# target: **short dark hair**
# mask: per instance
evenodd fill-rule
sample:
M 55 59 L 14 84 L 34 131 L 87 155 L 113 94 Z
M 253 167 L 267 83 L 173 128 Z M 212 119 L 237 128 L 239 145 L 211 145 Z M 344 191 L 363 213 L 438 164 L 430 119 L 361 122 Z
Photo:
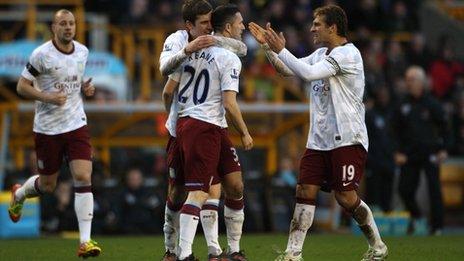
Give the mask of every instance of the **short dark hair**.
M 212 14 L 211 21 L 214 32 L 220 32 L 224 30 L 227 23 L 232 23 L 235 17 L 236 13 L 240 11 L 237 5 L 233 4 L 226 4 L 224 5 L 218 6 L 213 12 Z
M 53 24 L 57 22 L 57 17 L 62 14 L 69 14 L 73 15 L 73 14 L 70 10 L 66 9 L 61 9 L 57 11 L 56 11 L 53 17 L 53 21 L 52 22 Z
M 334 23 L 337 27 L 337 35 L 344 37 L 347 37 L 347 30 L 348 32 L 347 25 L 347 18 L 346 14 L 342 8 L 336 5 L 328 5 L 321 7 L 317 8 L 314 12 L 314 17 L 319 16 L 324 16 L 325 23 L 329 26 L 332 26 Z
M 195 23 L 197 16 L 207 14 L 212 11 L 212 7 L 210 3 L 208 1 L 204 0 L 186 0 L 182 6 L 182 14 L 184 22 L 190 21 L 191 23 Z

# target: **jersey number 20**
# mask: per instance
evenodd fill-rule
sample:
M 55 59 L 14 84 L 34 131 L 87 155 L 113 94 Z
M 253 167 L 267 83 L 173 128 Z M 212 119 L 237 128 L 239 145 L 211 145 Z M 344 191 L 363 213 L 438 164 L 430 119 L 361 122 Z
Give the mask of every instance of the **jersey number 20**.
M 206 99 L 208 93 L 209 87 L 210 78 L 209 73 L 207 69 L 203 69 L 198 75 L 196 78 L 194 86 L 193 95 L 193 101 L 195 105 L 197 105 L 203 103 Z M 183 96 L 194 80 L 196 69 L 190 66 L 185 66 L 184 68 L 184 72 L 190 73 L 190 77 L 188 81 L 182 88 L 179 92 L 179 96 L 178 99 L 180 103 L 186 103 L 188 99 L 188 97 L 187 96 Z M 199 86 L 200 82 L 203 77 L 205 78 L 204 81 L 204 86 L 202 95 L 199 98 Z

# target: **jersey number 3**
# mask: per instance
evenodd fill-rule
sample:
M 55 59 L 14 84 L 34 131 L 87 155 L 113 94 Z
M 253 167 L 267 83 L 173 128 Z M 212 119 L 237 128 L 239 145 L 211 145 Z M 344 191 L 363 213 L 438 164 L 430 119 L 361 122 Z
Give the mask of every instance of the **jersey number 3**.
M 202 69 L 196 78 L 194 86 L 193 95 L 193 103 L 196 105 L 203 103 L 206 100 L 209 88 L 210 77 L 207 69 Z M 184 95 L 194 80 L 196 69 L 190 66 L 185 66 L 184 68 L 184 72 L 189 73 L 190 77 L 187 83 L 183 86 L 179 92 L 179 94 L 178 99 L 180 103 L 186 103 L 188 99 L 188 97 Z M 203 93 L 202 94 L 200 98 L 199 96 L 199 85 L 203 77 L 205 78 L 204 81 Z

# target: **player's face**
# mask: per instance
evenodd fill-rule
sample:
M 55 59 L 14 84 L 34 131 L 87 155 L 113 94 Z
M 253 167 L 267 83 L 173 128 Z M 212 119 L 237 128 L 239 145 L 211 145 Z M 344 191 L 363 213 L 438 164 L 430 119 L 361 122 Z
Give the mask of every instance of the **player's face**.
M 55 36 L 55 40 L 57 40 L 64 44 L 69 44 L 73 39 L 75 35 L 76 30 L 75 19 L 72 13 L 59 13 L 55 18 L 55 20 L 52 26 L 52 29 Z
M 316 16 L 311 27 L 311 31 L 313 34 L 313 40 L 314 44 L 319 44 L 328 42 L 329 37 L 330 29 L 325 22 L 325 20 L 323 16 L 319 15 L 317 16 Z
M 212 11 L 207 14 L 197 16 L 197 19 L 196 19 L 194 24 L 188 23 L 187 22 L 187 27 L 191 36 L 194 38 L 196 38 L 200 36 L 210 34 L 212 31 L 211 19 L 211 15 Z
M 241 40 L 242 38 L 242 34 L 245 29 L 245 27 L 243 23 L 243 19 L 241 14 L 242 13 L 238 12 L 235 14 L 235 18 L 233 23 L 231 24 L 229 32 L 231 37 L 237 40 Z

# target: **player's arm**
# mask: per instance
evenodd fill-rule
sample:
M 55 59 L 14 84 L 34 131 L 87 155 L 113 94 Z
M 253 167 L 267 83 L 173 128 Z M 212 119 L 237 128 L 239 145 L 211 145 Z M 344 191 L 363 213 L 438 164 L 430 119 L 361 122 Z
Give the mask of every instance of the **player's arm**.
M 283 33 L 278 34 L 271 28 L 269 22 L 264 33 L 264 37 L 271 50 L 278 53 L 278 58 L 287 66 L 298 76 L 302 79 L 308 82 L 319 79 L 328 78 L 326 77 L 332 76 L 341 71 L 340 67 L 336 59 L 332 57 L 333 53 L 332 51 L 330 56 L 323 60 L 312 65 L 307 62 L 307 58 L 299 59 L 297 58 L 286 49 L 285 46 L 286 41 Z
M 25 67 L 22 72 L 19 80 L 17 84 L 17 90 L 18 94 L 26 98 L 57 105 L 63 105 L 66 101 L 66 95 L 63 91 L 57 92 L 42 92 L 33 86 L 33 81 L 42 74 L 43 70 L 42 62 L 43 56 L 40 52 L 34 51 Z
M 190 42 L 183 48 L 178 46 L 178 43 L 173 43 L 170 45 L 165 45 L 164 49 L 160 56 L 160 71 L 163 76 L 171 75 L 192 53 L 215 44 L 215 39 L 210 35 L 198 36 L 195 40 Z
M 286 49 L 284 48 L 278 55 L 279 59 L 292 71 L 299 77 L 305 81 L 309 82 L 314 80 L 323 79 L 334 75 L 340 71 L 340 68 L 338 64 L 335 59 L 329 56 L 324 60 L 318 62 L 312 65 L 305 62 L 297 58 Z
M 271 50 L 265 39 L 265 29 L 253 22 L 249 23 L 249 29 L 252 35 L 259 44 L 264 51 L 269 61 L 278 73 L 282 75 L 283 76 L 293 76 L 294 74 L 278 57 L 276 53 Z M 269 22 L 268 24 L 268 28 L 270 26 Z
M 293 76 L 295 75 L 292 70 L 279 59 L 278 55 L 271 50 L 268 44 L 261 45 L 269 61 L 277 72 L 283 76 Z
M 216 46 L 224 48 L 229 50 L 233 52 L 240 57 L 242 57 L 246 56 L 247 52 L 247 46 L 241 41 L 232 38 L 220 36 L 213 36 L 216 41 Z
M 247 127 L 243 119 L 240 108 L 239 107 L 236 98 L 237 93 L 235 91 L 227 90 L 223 92 L 223 104 L 226 111 L 230 118 L 232 123 L 241 136 L 242 143 L 245 149 L 246 150 L 250 150 L 253 146 L 253 140 L 251 136 L 248 131 Z
M 174 94 L 178 87 L 179 83 L 171 78 L 169 78 L 165 85 L 163 89 L 162 98 L 165 109 L 168 112 L 166 113 L 170 113 L 171 105 L 173 101 Z
M 21 76 L 17 84 L 17 93 L 26 98 L 35 100 L 40 101 L 45 103 L 49 103 L 57 105 L 63 105 L 66 101 L 66 94 L 63 92 L 48 93 L 42 92 L 38 90 L 33 86 L 33 82 Z

